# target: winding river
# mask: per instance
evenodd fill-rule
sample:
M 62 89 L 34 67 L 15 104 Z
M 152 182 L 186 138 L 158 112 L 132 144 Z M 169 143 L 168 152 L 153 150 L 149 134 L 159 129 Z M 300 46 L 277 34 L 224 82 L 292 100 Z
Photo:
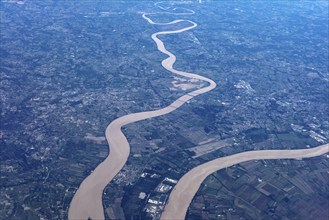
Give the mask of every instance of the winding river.
M 216 87 L 216 83 L 210 79 L 196 74 L 177 70 L 172 67 L 176 61 L 175 55 L 167 50 L 163 42 L 158 37 L 159 35 L 174 34 L 190 30 L 196 27 L 197 24 L 188 20 L 177 20 L 167 23 L 156 23 L 148 17 L 149 13 L 144 13 L 143 18 L 147 20 L 150 24 L 168 25 L 183 22 L 187 22 L 191 24 L 190 26 L 177 30 L 157 32 L 151 35 L 151 37 L 156 44 L 159 51 L 169 56 L 161 62 L 162 66 L 167 70 L 175 74 L 194 79 L 200 80 L 208 83 L 209 85 L 200 89 L 195 90 L 180 97 L 168 106 L 158 110 L 136 113 L 131 114 L 118 118 L 110 123 L 106 129 L 105 134 L 110 150 L 108 157 L 96 167 L 94 171 L 81 183 L 74 196 L 71 202 L 68 215 L 69 219 L 104 219 L 104 211 L 102 203 L 102 195 L 106 186 L 116 175 L 123 167 L 127 160 L 130 152 L 130 146 L 125 136 L 121 130 L 123 126 L 139 121 L 167 114 L 177 109 L 194 97 L 210 91 Z M 175 14 L 180 14 L 195 13 L 191 10 L 187 10 L 187 13 L 172 13 Z
M 167 31 L 163 31 L 152 34 L 151 37 L 156 44 L 158 50 L 168 56 L 161 63 L 164 68 L 170 72 L 178 75 L 207 82 L 207 86 L 188 93 L 180 97 L 168 106 L 158 110 L 135 113 L 120 117 L 110 123 L 106 129 L 105 134 L 108 144 L 110 152 L 106 159 L 96 167 L 94 171 L 83 181 L 77 190 L 71 202 L 68 215 L 69 219 L 105 219 L 102 201 L 102 195 L 106 186 L 124 166 L 128 158 L 130 151 L 130 146 L 126 138 L 121 129 L 125 125 L 147 119 L 167 114 L 174 111 L 181 106 L 194 97 L 210 91 L 216 87 L 216 83 L 210 79 L 196 74 L 177 70 L 173 68 L 176 59 L 175 55 L 167 50 L 164 44 L 158 37 L 160 35 L 175 34 L 190 30 L 198 26 L 195 22 L 188 20 L 177 20 L 166 23 L 157 23 L 148 17 L 153 13 L 144 13 L 143 18 L 152 25 L 168 25 L 183 22 L 189 23 L 191 25 L 177 30 Z M 249 151 L 217 159 L 201 165 L 191 170 L 181 178 L 170 195 L 168 202 L 160 219 L 184 219 L 188 207 L 199 187 L 206 177 L 217 170 L 250 160 L 267 159 L 277 159 L 302 158 L 318 156 L 329 151 L 327 144 L 315 148 L 299 150 L 277 150 Z M 188 12 L 177 13 L 163 12 L 167 14 L 193 14 L 195 11 L 184 9 Z M 166 10 L 169 8 L 165 8 L 158 6 L 162 9 Z

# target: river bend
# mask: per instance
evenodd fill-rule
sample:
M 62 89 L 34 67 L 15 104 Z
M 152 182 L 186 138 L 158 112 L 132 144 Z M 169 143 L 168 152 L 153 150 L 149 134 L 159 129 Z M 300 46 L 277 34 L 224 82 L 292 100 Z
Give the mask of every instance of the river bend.
M 116 119 L 110 123 L 106 129 L 105 134 L 109 147 L 110 152 L 106 159 L 96 167 L 94 171 L 87 177 L 83 181 L 75 193 L 70 205 L 68 215 L 69 219 L 105 219 L 102 201 L 102 195 L 106 186 L 124 166 L 128 158 L 130 151 L 130 146 L 125 136 L 122 131 L 122 127 L 131 123 L 167 114 L 177 109 L 194 97 L 210 91 L 216 87 L 216 83 L 210 79 L 196 74 L 177 70 L 172 67 L 176 61 L 175 55 L 167 50 L 163 42 L 157 37 L 160 35 L 175 34 L 190 30 L 198 26 L 195 22 L 187 20 L 177 20 L 167 23 L 157 23 L 149 18 L 150 13 L 144 13 L 143 18 L 153 25 L 168 25 L 183 22 L 189 22 L 191 25 L 187 27 L 176 30 L 168 31 L 163 31 L 152 34 L 151 37 L 156 44 L 158 50 L 168 56 L 168 57 L 161 62 L 163 67 L 170 72 L 178 75 L 207 82 L 208 86 L 190 92 L 180 97 L 168 106 L 158 110 L 130 114 Z M 178 13 L 165 12 L 163 13 L 178 14 L 191 14 L 195 12 L 191 10 L 185 10 L 188 12 Z

